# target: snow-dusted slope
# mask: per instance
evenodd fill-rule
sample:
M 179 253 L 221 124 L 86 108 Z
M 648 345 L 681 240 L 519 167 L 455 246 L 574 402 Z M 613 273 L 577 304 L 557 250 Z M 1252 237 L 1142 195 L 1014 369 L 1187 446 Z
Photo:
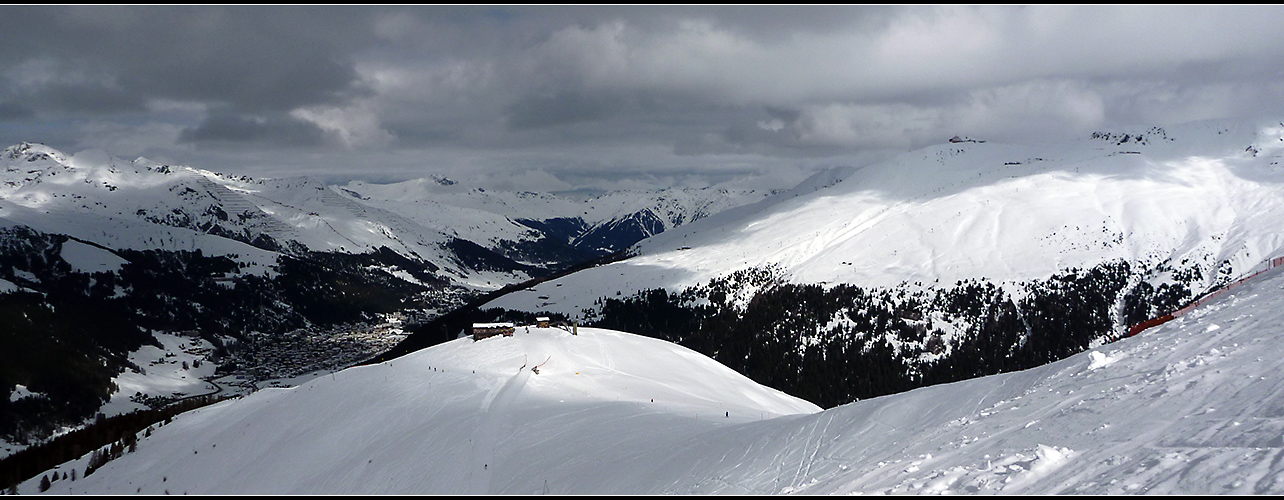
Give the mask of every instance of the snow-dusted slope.
M 650 288 L 678 290 L 745 268 L 778 264 L 789 281 L 804 283 L 849 283 L 865 286 L 892 286 L 904 282 L 953 284 L 957 280 L 982 278 L 1001 283 L 1040 279 L 1071 267 L 1087 268 L 1114 259 L 1150 267 L 1166 260 L 1203 271 L 1206 286 L 1216 278 L 1220 265 L 1243 271 L 1284 246 L 1284 166 L 1278 165 L 1284 150 L 1284 122 L 1201 122 L 1170 128 L 1095 134 L 1091 137 L 1057 143 L 1022 145 L 964 142 L 929 147 L 860 169 L 839 169 L 818 174 L 793 190 L 659 235 L 636 245 L 637 257 L 544 283 L 530 292 L 510 294 L 487 306 L 578 314 L 599 298 Z
M 355 368 L 291 389 L 265 391 L 183 415 L 89 477 L 55 483 L 49 493 L 512 493 L 766 493 L 1158 493 L 1163 494 L 1284 493 L 1280 386 L 1284 383 L 1284 275 L 1276 269 L 1182 318 L 1133 337 L 1041 367 L 866 400 L 823 411 L 752 384 L 690 352 L 664 343 L 610 331 L 583 329 L 577 338 L 556 330 L 519 331 L 516 337 L 445 343 L 386 364 Z M 21 493 L 35 493 L 39 476 L 21 485 Z

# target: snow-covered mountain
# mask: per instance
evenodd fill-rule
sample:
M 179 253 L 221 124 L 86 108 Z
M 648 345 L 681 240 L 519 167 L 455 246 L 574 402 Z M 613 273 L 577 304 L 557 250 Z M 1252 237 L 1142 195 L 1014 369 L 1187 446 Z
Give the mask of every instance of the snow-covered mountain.
M 830 494 L 834 493 L 1217 494 L 1283 494 L 1279 386 L 1284 380 L 1278 360 L 1284 357 L 1284 276 L 1276 269 L 1172 322 L 1133 337 L 1033 369 L 914 390 L 823 410 L 761 387 L 695 353 L 666 343 L 613 331 L 581 328 L 577 337 L 551 328 L 478 341 L 461 339 L 382 364 L 349 369 L 294 388 L 265 391 L 184 414 L 140 440 L 136 450 L 108 463 L 90 476 L 55 481 L 48 494 L 468 494 Z M 19 485 L 19 493 L 37 493 L 41 475 Z M 84 458 L 61 465 L 56 473 L 85 469 Z
M 492 306 L 528 310 L 543 309 L 580 316 L 600 298 L 652 288 L 682 290 L 750 267 L 777 266 L 782 279 L 797 283 L 842 283 L 887 287 L 903 283 L 950 284 L 975 278 L 1010 283 L 1046 278 L 1069 268 L 1088 268 L 1117 259 L 1142 267 L 1169 266 L 1201 272 L 1196 288 L 1208 288 L 1222 273 L 1237 274 L 1284 247 L 1284 136 L 1284 122 L 1269 121 L 1251 123 L 1218 121 L 1170 127 L 1095 133 L 1090 137 L 1028 146 L 977 142 L 943 143 L 859 169 L 836 169 L 818 174 L 791 191 L 754 204 L 743 206 L 638 243 L 634 258 L 575 274 L 492 302 Z
M 548 237 L 561 239 L 561 243 L 593 252 L 608 253 L 622 249 L 639 240 L 733 207 L 756 201 L 772 193 L 752 189 L 700 188 L 670 188 L 651 191 L 589 191 L 548 193 L 499 191 L 468 187 L 444 177 L 432 177 L 390 184 L 372 184 L 355 180 L 337 190 L 363 203 L 397 213 L 428 227 L 492 248 L 504 249 L 540 238 L 535 232 L 545 232 Z
M 706 354 L 759 382 L 827 407 L 929 385 L 1038 366 L 1127 335 L 1133 326 L 1177 310 L 1212 289 L 1244 275 L 1284 249 L 1284 121 L 1221 121 L 1096 133 L 1080 138 L 1025 146 L 958 139 L 861 168 L 837 169 L 817 174 L 794 189 L 643 240 L 629 251 L 636 256 L 517 290 L 478 307 L 493 317 L 521 311 L 563 315 L 592 326 L 617 329 L 674 341 Z
M 94 150 L 70 156 L 41 144 L 23 143 L 0 151 L 0 217 L 8 224 L 21 224 L 47 233 L 66 234 L 111 248 L 202 249 L 216 254 L 243 253 L 255 265 L 271 264 L 271 252 L 322 252 L 369 253 L 385 247 L 402 256 L 438 267 L 442 276 L 470 288 L 492 289 L 521 280 L 546 267 L 571 264 L 618 250 L 648 236 L 730 207 L 761 199 L 766 193 L 711 188 L 613 192 L 594 196 L 577 196 L 495 191 L 467 187 L 440 176 L 384 185 L 354 181 L 345 186 L 328 186 L 311 178 L 257 178 L 161 164 L 142 157 L 128 162 Z M 540 250 L 529 248 L 550 237 L 562 248 Z M 212 240 L 213 235 L 233 242 Z

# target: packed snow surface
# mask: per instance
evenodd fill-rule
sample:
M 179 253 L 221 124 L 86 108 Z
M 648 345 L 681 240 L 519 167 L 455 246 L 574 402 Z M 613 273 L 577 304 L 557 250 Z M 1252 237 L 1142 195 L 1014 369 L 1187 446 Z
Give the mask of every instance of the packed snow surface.
M 514 337 L 451 341 L 383 364 L 346 370 L 295 388 L 267 390 L 179 416 L 129 453 L 84 479 L 56 482 L 50 493 L 201 493 L 382 494 L 389 493 L 604 494 L 1055 493 L 1284 494 L 1284 275 L 1276 269 L 1170 323 L 1042 367 L 910 391 L 824 410 L 755 384 L 703 356 L 668 343 L 609 330 L 581 329 L 577 337 L 556 329 L 519 329 Z M 35 492 L 39 477 L 22 484 L 21 493 Z M 62 467 L 83 469 L 83 460 Z

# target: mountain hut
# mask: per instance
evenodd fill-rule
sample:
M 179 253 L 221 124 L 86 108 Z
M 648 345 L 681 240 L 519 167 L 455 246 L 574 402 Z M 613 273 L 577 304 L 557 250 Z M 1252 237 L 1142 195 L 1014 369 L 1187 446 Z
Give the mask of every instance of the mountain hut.
M 473 337 L 474 341 L 498 335 L 509 336 L 514 336 L 515 327 L 513 323 L 473 323 Z

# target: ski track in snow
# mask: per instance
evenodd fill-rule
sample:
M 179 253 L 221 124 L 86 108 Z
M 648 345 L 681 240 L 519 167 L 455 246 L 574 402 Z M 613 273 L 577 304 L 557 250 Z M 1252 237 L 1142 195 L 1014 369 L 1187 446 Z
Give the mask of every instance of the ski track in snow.
M 495 452 L 499 437 L 505 430 L 507 418 L 512 411 L 512 404 L 531 374 L 529 367 L 523 366 L 497 390 L 494 397 L 488 397 L 482 408 L 483 421 L 478 427 L 477 434 L 479 438 L 474 447 L 472 457 L 472 475 L 470 493 L 480 495 L 489 494 L 493 472 L 488 465 L 496 463 Z

